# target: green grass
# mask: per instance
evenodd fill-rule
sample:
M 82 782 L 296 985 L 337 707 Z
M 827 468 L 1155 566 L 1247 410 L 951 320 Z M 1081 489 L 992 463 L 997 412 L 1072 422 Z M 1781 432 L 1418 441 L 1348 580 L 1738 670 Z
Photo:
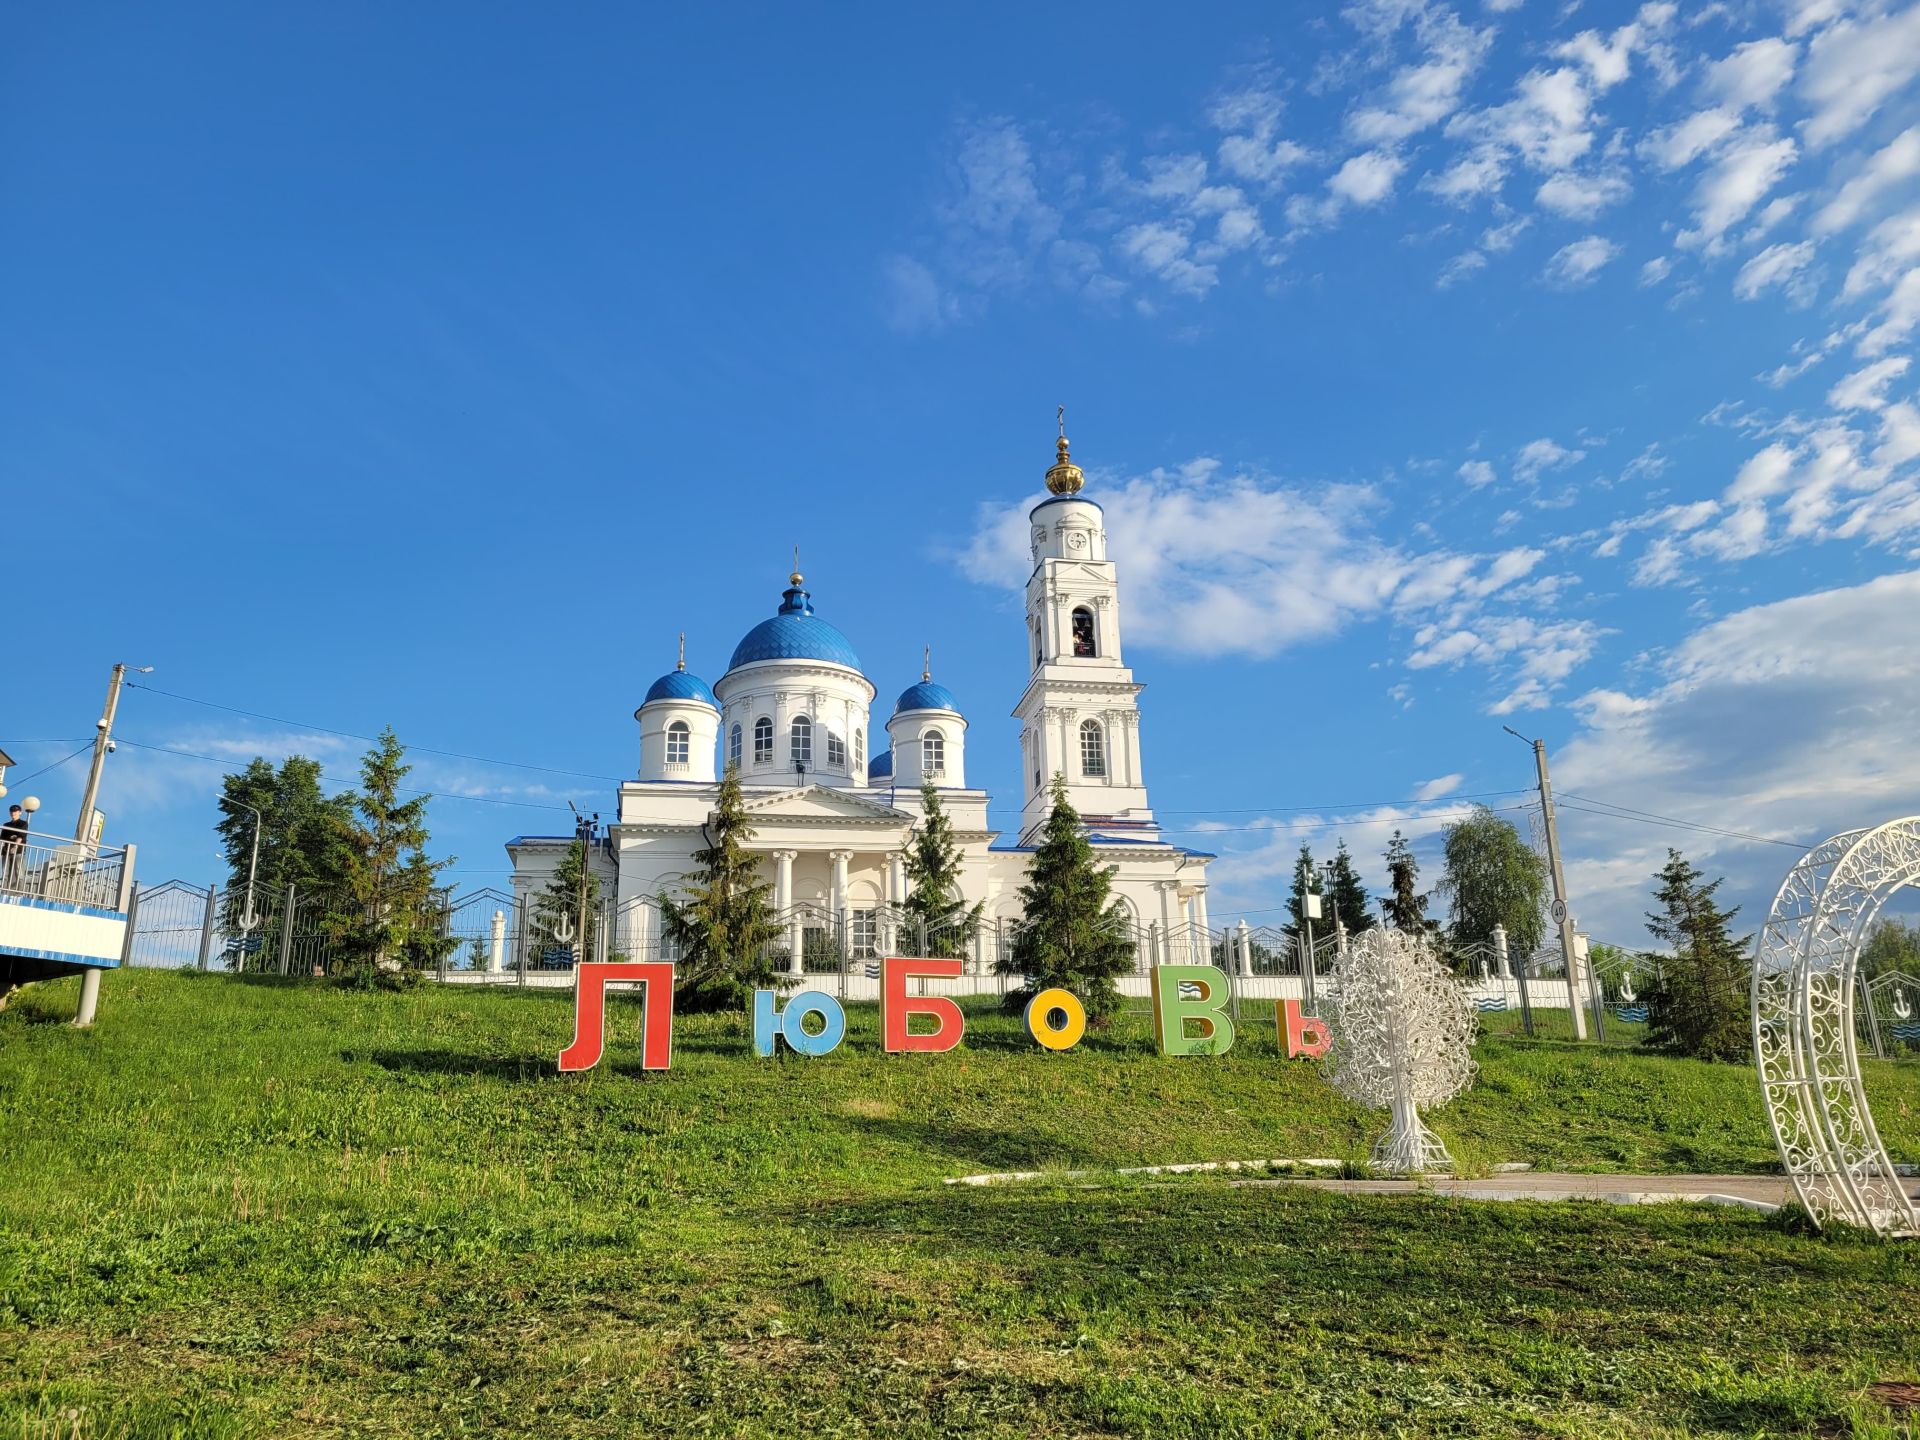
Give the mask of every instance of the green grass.
M 825 1060 L 754 1061 L 740 1019 L 682 1019 L 670 1074 L 639 1073 L 633 1008 L 622 1001 L 601 1070 L 561 1078 L 552 1059 L 571 1034 L 569 994 L 465 989 L 362 996 L 303 983 L 133 972 L 109 976 L 97 1029 L 72 1031 L 73 985 L 35 987 L 0 1022 L 0 1436 L 718 1436 L 1723 1435 L 1915 1433 L 1857 1399 L 1871 1381 L 1920 1377 L 1917 1252 L 1707 1207 L 1490 1206 L 1425 1197 L 1355 1197 L 1199 1180 L 954 1189 L 940 1179 L 979 1170 L 1089 1168 L 1220 1158 L 1363 1157 L 1381 1122 L 1343 1103 L 1257 1023 L 1226 1057 L 1160 1060 L 1138 1014 L 1065 1056 L 1042 1055 L 1003 1017 L 973 1010 L 966 1048 L 945 1056 L 882 1056 L 871 1008 L 853 1008 L 847 1045 Z M 1483 1040 L 1479 1085 L 1431 1120 L 1467 1166 L 1522 1160 L 1553 1168 L 1763 1170 L 1774 1164 L 1750 1071 L 1554 1043 Z M 1879 1125 L 1899 1158 L 1920 1153 L 1920 1066 L 1873 1072 Z

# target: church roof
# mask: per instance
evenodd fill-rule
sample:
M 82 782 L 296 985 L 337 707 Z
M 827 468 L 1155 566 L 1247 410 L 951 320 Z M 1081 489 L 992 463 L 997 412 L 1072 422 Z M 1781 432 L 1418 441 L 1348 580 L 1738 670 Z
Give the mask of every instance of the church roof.
M 945 710 L 959 712 L 957 700 L 950 691 L 940 684 L 924 679 L 912 686 L 901 694 L 894 708 L 895 714 L 918 710 Z
M 684 670 L 675 670 L 662 676 L 653 683 L 646 693 L 643 705 L 662 700 L 691 700 L 711 706 L 717 710 L 719 706 L 709 686 L 698 677 Z
M 800 588 L 800 576 L 796 573 L 777 614 L 755 626 L 739 643 L 732 655 L 729 670 L 758 661 L 810 659 L 826 661 L 860 671 L 860 662 L 848 639 L 834 626 L 814 615 L 808 592 Z
M 868 777 L 870 782 L 892 778 L 894 772 L 892 751 L 888 749 L 873 756 L 868 766 Z

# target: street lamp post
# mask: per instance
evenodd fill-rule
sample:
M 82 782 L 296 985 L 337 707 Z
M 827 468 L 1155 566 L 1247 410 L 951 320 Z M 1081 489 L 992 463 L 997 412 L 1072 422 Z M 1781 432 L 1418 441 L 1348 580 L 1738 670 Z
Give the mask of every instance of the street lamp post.
M 252 930 L 260 921 L 255 905 L 255 886 L 263 820 L 262 812 L 256 807 L 223 795 L 220 802 L 251 812 L 255 820 L 251 849 L 245 901 L 242 913 L 238 921 L 242 934 L 243 964 L 246 944 Z
M 1554 897 L 1550 914 L 1556 925 L 1564 964 L 1571 1022 L 1576 1040 L 1586 1040 L 1587 1033 L 1578 986 L 1574 921 L 1568 904 L 1544 740 L 1525 737 L 1509 726 L 1502 726 L 1505 731 L 1531 746 L 1535 758 L 1550 876 Z M 1592 997 L 1596 1039 L 1604 1039 L 1603 1005 L 1596 988 Z

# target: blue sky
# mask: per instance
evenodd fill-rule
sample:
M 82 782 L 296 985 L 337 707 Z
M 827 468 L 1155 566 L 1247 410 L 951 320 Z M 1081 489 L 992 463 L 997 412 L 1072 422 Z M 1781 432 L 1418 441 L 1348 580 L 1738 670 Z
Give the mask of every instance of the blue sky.
M 796 542 L 819 609 L 850 635 L 887 704 L 917 674 L 921 644 L 970 712 L 969 773 L 1015 819 L 1022 523 L 1050 456 L 1056 402 L 1110 521 L 1153 800 L 1176 839 L 1216 849 L 1214 919 L 1270 918 L 1297 844 L 1347 837 L 1369 873 L 1395 824 L 1430 848 L 1464 795 L 1518 805 L 1532 765 L 1503 723 L 1551 742 L 1579 919 L 1599 937 L 1636 941 L 1648 878 L 1671 841 L 1698 857 L 1758 919 L 1797 842 L 1919 809 L 1920 419 L 1911 355 L 1920 312 L 1920 6 L 1819 0 L 1683 7 L 1379 1 L 1339 7 L 821 13 L 511 6 L 63 6 L 18 18 L 0 65 L 0 483 L 17 579 L 0 734 L 51 827 L 71 825 L 82 762 L 29 779 L 88 735 L 113 660 L 157 667 L 125 701 L 102 804 L 148 878 L 212 876 L 216 759 L 304 750 L 349 779 L 359 741 L 387 722 L 412 744 L 545 769 L 418 754 L 437 841 L 463 887 L 502 879 L 509 835 L 565 829 L 567 798 L 603 809 L 638 757 L 632 710 L 685 629 L 691 668 L 714 680 L 738 636 L 774 607 Z

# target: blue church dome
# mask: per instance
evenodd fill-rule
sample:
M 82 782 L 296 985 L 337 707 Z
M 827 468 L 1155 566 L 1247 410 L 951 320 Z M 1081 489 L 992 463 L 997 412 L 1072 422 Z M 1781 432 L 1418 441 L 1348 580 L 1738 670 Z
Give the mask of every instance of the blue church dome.
M 893 777 L 893 757 L 891 749 L 873 755 L 868 767 L 868 776 L 869 782 L 888 780 Z
M 834 663 L 859 671 L 860 661 L 846 637 L 834 626 L 814 615 L 808 592 L 798 587 L 801 577 L 796 573 L 777 614 L 755 626 L 738 644 L 728 665 L 730 670 L 758 661 L 811 659 Z
M 719 706 L 706 682 L 689 672 L 677 669 L 662 676 L 653 683 L 646 693 L 643 704 L 664 700 L 690 700 L 703 703 L 717 710 Z
M 960 708 L 953 694 L 943 686 L 924 678 L 902 693 L 899 697 L 894 708 L 895 714 L 919 710 L 949 710 L 958 713 Z

